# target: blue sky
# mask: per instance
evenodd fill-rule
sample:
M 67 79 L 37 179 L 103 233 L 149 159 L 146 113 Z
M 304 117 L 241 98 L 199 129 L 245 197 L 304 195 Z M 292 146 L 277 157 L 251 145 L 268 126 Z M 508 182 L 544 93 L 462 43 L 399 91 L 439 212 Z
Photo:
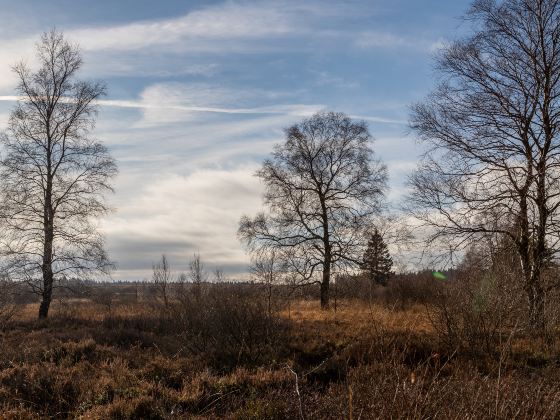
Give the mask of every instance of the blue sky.
M 282 129 L 319 110 L 340 111 L 367 121 L 376 140 L 374 148 L 389 168 L 391 189 L 386 200 L 395 205 L 404 191 L 405 176 L 414 168 L 421 149 L 407 132 L 408 105 L 423 98 L 435 84 L 432 58 L 437 49 L 466 29 L 460 18 L 469 7 L 470 1 L 401 0 L 311 1 L 152 1 L 144 0 L 114 1 L 0 1 L 4 23 L 0 31 L 0 126 L 4 126 L 11 108 L 15 82 L 9 66 L 22 59 L 33 65 L 33 48 L 41 33 L 55 27 L 64 32 L 69 40 L 80 45 L 85 60 L 81 78 L 106 80 L 109 94 L 102 103 L 96 131 L 97 137 L 108 145 L 119 165 L 120 173 L 115 182 L 116 194 L 108 198 L 116 212 L 101 222 L 110 254 L 118 266 L 114 279 L 148 279 L 152 264 L 164 252 L 177 271 L 185 269 L 194 252 L 199 252 L 209 269 L 219 266 L 232 276 L 245 272 L 247 259 L 235 236 L 240 215 L 254 213 L 260 209 L 262 188 L 253 174 L 275 143 L 283 139 Z

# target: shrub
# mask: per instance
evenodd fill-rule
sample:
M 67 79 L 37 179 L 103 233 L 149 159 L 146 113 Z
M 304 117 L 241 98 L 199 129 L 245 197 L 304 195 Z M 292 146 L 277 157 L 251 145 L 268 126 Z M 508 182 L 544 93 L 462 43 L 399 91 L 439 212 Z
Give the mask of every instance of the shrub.
M 432 304 L 427 307 L 434 327 L 440 339 L 446 346 L 465 350 L 473 354 L 495 354 L 504 350 L 511 341 L 511 336 L 519 330 L 521 317 L 520 308 L 524 307 L 520 292 L 516 290 L 515 282 L 507 276 L 487 270 L 470 270 L 459 272 L 455 278 L 443 281 L 436 290 L 436 298 Z
M 272 354 L 275 344 L 279 342 L 286 327 L 276 312 L 270 313 L 266 304 L 252 288 L 241 285 L 222 285 L 207 288 L 202 295 L 190 294 L 188 287 L 180 294 L 177 302 L 170 306 L 168 322 L 174 323 L 185 347 L 195 353 L 206 353 L 221 367 L 232 367 L 240 363 L 255 363 Z
M 17 308 L 15 301 L 15 294 L 14 289 L 15 285 L 11 282 L 7 280 L 0 280 L 0 329 L 4 329 L 5 327 L 13 317 L 15 315 Z

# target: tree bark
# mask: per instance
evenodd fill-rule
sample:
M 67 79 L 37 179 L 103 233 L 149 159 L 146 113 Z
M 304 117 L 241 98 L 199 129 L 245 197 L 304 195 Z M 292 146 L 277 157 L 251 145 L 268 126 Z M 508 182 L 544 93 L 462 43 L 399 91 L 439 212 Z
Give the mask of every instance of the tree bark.
M 527 292 L 529 307 L 529 324 L 531 327 L 534 335 L 541 337 L 546 333 L 546 326 L 544 312 L 544 293 L 542 288 L 538 282 L 535 282 L 527 286 Z
M 331 269 L 331 265 L 330 256 L 326 256 L 325 259 L 323 271 L 322 275 L 321 290 L 321 309 L 325 310 L 329 308 L 330 300 L 330 285 Z
M 43 213 L 44 233 L 43 260 L 42 264 L 43 286 L 42 299 L 39 310 L 39 319 L 43 319 L 47 318 L 52 298 L 53 285 L 54 279 L 53 271 L 52 267 L 53 251 L 54 232 L 52 200 L 52 178 L 50 175 L 47 179 L 47 183 L 45 192 L 44 215 Z M 50 172 L 51 168 L 49 155 L 48 171 Z
M 53 280 L 53 276 L 52 269 L 47 269 L 43 271 L 43 286 L 42 299 L 39 310 L 39 319 L 45 319 L 47 318 L 52 298 Z
M 321 283 L 321 310 L 325 310 L 329 309 L 329 301 L 330 297 L 329 292 L 329 280 L 328 275 L 325 271 L 323 274 L 323 279 Z
M 52 252 L 53 232 L 51 226 L 47 226 L 45 230 L 45 240 L 42 271 L 43 277 L 43 286 L 42 299 L 39 310 L 39 319 L 43 319 L 47 318 L 52 297 L 54 277 L 52 267 Z

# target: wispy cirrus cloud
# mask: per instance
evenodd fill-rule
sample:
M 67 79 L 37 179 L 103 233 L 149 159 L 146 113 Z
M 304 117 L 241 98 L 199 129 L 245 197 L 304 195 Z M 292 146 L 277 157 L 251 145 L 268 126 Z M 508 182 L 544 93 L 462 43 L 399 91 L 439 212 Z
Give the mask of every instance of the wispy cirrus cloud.
M 427 37 L 414 37 L 401 35 L 389 32 L 371 31 L 365 31 L 355 35 L 354 40 L 354 44 L 358 47 L 363 49 L 382 48 L 405 48 L 418 50 L 429 53 L 434 52 L 446 45 L 447 41 L 442 38 L 435 39 Z
M 128 24 L 102 27 L 78 29 L 70 31 L 69 35 L 78 40 L 81 46 L 87 50 L 128 50 L 143 49 L 151 47 L 172 47 L 180 50 L 189 49 L 200 49 L 206 46 L 194 41 L 209 40 L 254 39 L 295 34 L 299 29 L 293 24 L 291 12 L 283 8 L 275 6 L 273 2 L 251 3 L 244 3 L 226 2 L 226 3 L 197 10 L 175 18 L 159 20 L 138 22 Z
M 170 124 L 191 120 L 202 113 L 217 114 L 231 114 L 254 115 L 269 114 L 310 115 L 324 107 L 320 105 L 313 105 L 286 103 L 280 102 L 287 99 L 286 94 L 258 89 L 238 89 L 230 87 L 224 87 L 201 83 L 183 83 L 172 82 L 168 83 L 157 83 L 146 87 L 141 93 L 139 99 L 126 101 L 112 100 L 101 101 L 103 105 L 141 109 L 142 119 L 136 124 L 143 127 Z
M 170 83 L 156 83 L 145 88 L 141 93 L 139 99 L 103 99 L 98 101 L 99 105 L 109 107 L 136 109 L 142 111 L 142 119 L 136 123 L 134 127 L 143 127 L 169 125 L 178 122 L 184 123 L 199 114 L 207 113 L 212 114 L 257 115 L 285 115 L 297 117 L 308 117 L 317 112 L 327 109 L 327 105 L 281 102 L 290 96 L 284 92 L 265 91 L 257 89 L 246 90 L 218 87 L 208 84 L 191 84 L 172 82 Z M 352 118 L 383 124 L 406 124 L 406 121 L 370 115 L 351 115 Z M 0 102 L 4 101 L 13 102 L 19 100 L 19 96 L 11 95 L 0 95 Z
M 291 8 L 282 7 L 281 2 L 241 3 L 229 1 L 218 5 L 199 8 L 177 17 L 140 21 L 106 26 L 72 27 L 59 27 L 70 41 L 77 43 L 83 51 L 89 64 L 86 69 L 88 73 L 105 75 L 112 74 L 133 74 L 137 76 L 143 73 L 153 75 L 210 73 L 215 69 L 216 63 L 203 63 L 187 65 L 183 63 L 171 65 L 169 55 L 183 54 L 187 52 L 226 53 L 268 49 L 265 43 L 257 43 L 258 40 L 296 36 L 303 30 L 307 31 L 311 29 L 297 24 L 298 16 Z M 0 89 L 14 87 L 16 80 L 9 67 L 22 59 L 32 64 L 34 59 L 34 47 L 40 36 L 41 31 L 22 35 L 18 32 L 4 35 L 0 43 Z M 159 65 L 158 61 L 164 61 L 164 65 Z

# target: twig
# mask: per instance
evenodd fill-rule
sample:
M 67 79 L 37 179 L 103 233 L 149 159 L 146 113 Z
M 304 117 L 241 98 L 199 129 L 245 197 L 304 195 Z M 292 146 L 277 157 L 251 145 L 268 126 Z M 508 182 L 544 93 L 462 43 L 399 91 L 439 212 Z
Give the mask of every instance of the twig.
M 304 414 L 303 411 L 303 406 L 302 399 L 299 387 L 299 378 L 297 373 L 288 365 L 286 365 L 286 368 L 294 375 L 295 379 L 295 389 L 297 397 L 298 397 L 299 409 L 300 419 L 305 420 Z M 308 374 L 311 373 L 310 371 Z

